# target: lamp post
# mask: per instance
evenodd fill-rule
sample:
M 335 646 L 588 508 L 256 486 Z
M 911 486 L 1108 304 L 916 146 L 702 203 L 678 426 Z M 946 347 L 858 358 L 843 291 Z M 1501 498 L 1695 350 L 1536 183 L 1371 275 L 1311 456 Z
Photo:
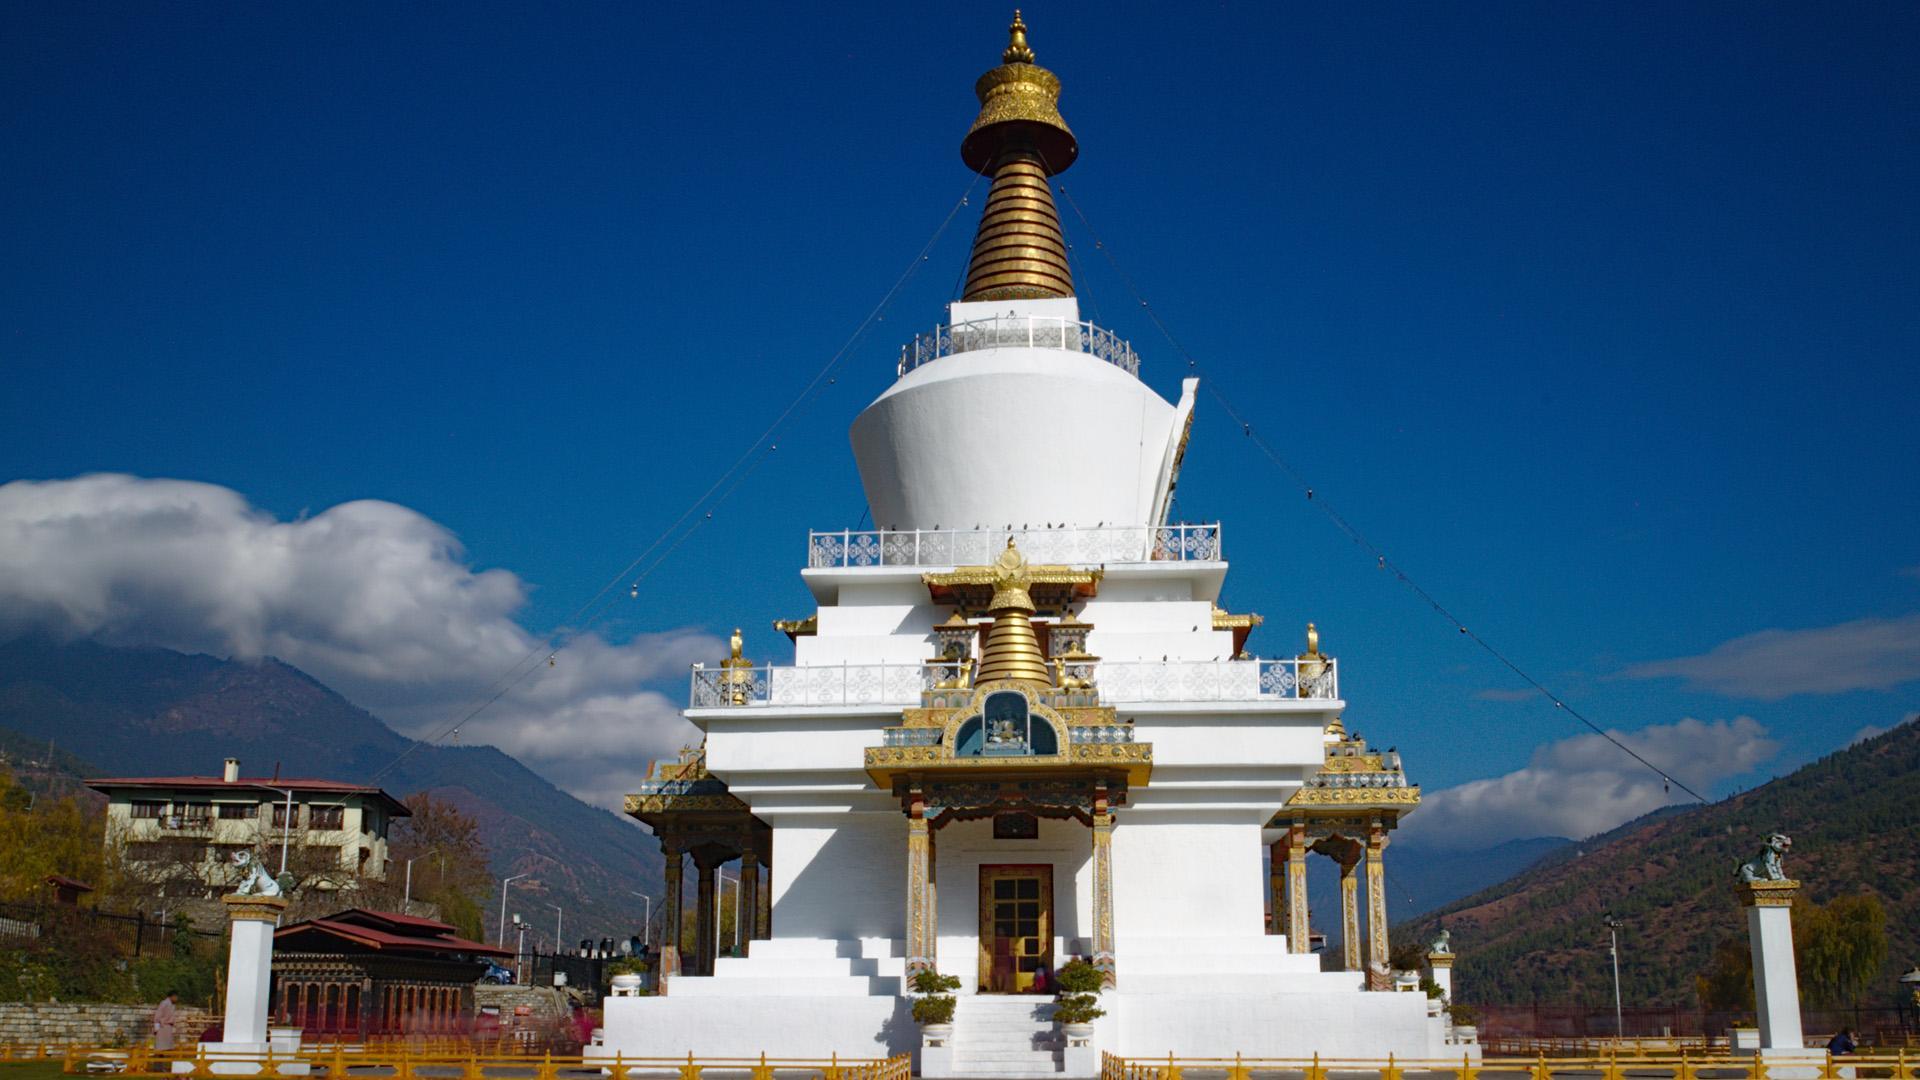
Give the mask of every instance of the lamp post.
M 1610 911 L 1603 914 L 1603 921 L 1609 930 L 1610 940 L 1610 953 L 1612 962 L 1616 1018 L 1616 1039 L 1623 1038 L 1623 1012 L 1620 986 L 1617 930 L 1624 925 L 1624 921 L 1613 917 Z
M 506 912 L 508 887 L 511 882 L 531 875 L 527 873 L 523 873 L 504 878 L 502 882 L 500 917 L 496 945 L 504 948 L 504 937 L 506 926 Z
M 559 905 L 547 904 L 556 911 L 556 926 L 554 951 L 556 955 L 562 951 L 564 940 L 562 936 L 563 917 L 564 913 L 563 908 Z
M 257 785 L 261 788 L 285 796 L 285 804 L 282 837 L 282 847 L 279 871 L 279 877 L 287 873 L 288 851 L 290 836 L 294 826 L 293 790 L 274 787 L 267 785 Z
M 405 885 L 403 893 L 403 912 L 410 914 L 411 869 L 414 862 L 437 853 L 441 849 L 435 848 L 427 852 L 409 859 L 405 860 Z
M 630 894 L 639 897 L 646 902 L 646 913 L 643 925 L 643 944 L 651 945 L 651 896 L 637 891 L 629 890 Z

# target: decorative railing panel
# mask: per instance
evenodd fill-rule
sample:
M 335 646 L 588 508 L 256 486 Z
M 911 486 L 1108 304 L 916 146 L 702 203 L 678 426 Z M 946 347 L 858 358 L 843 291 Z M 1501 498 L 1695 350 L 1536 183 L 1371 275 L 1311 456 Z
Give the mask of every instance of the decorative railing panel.
M 1338 698 L 1337 663 L 1333 658 L 1225 661 L 1103 661 L 1088 666 L 1101 703 L 1113 705 L 1144 702 L 1313 700 Z M 695 668 L 692 673 L 690 703 L 692 707 L 919 705 L 922 693 L 935 688 L 936 680 L 951 673 L 945 665 L 909 664 L 853 664 L 740 668 Z
M 950 326 L 942 325 L 904 345 L 896 373 L 900 376 L 944 356 L 993 348 L 1026 347 L 1085 353 L 1138 376 L 1140 360 L 1126 340 L 1089 322 L 1077 322 L 1055 317 L 1009 315 Z
M 971 566 L 992 564 L 1012 539 L 1031 563 L 1091 566 L 1117 563 L 1178 562 L 1211 562 L 1224 560 L 1220 523 L 1153 526 L 1113 526 L 1006 529 L 823 531 L 809 532 L 808 568 Z

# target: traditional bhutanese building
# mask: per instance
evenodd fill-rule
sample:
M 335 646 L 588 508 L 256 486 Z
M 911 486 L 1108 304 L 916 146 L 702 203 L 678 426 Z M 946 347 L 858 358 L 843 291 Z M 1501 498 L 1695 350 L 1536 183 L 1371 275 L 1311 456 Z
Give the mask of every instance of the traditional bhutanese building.
M 687 715 L 705 740 L 654 771 L 627 808 L 656 832 L 666 856 L 665 927 L 680 928 L 684 890 L 693 885 L 696 933 L 663 948 L 661 996 L 609 999 L 599 1052 L 611 1055 L 916 1053 L 924 1075 L 1090 1075 L 1098 1053 L 1363 1057 L 1457 1055 L 1423 994 L 1368 991 L 1389 986 L 1383 867 L 1391 829 L 1419 801 L 1393 754 L 1376 753 L 1343 731 L 1339 665 L 1308 626 L 1304 650 L 1278 660 L 1250 657 L 1247 640 L 1262 618 L 1218 607 L 1228 566 L 1222 524 L 1166 520 L 1190 433 L 1197 379 L 1169 403 L 1139 378 L 1140 357 L 1112 332 L 1082 320 L 1049 179 L 1075 163 L 1078 144 L 1057 108 L 1060 80 L 1038 65 L 1017 16 L 1001 64 L 978 79 L 979 114 L 960 145 L 963 163 L 991 179 L 961 299 L 941 325 L 904 346 L 897 379 L 852 422 L 852 444 L 876 530 L 812 532 L 800 575 L 816 610 L 776 625 L 795 645 L 791 667 L 756 664 L 736 630 L 730 656 L 694 669 Z M 1109 983 L 1091 1040 L 1065 1049 L 1045 1006 L 1051 973 L 1076 956 L 1092 961 Z M 1329 855 L 1343 876 L 1344 954 L 1332 963 L 1311 952 L 1305 872 L 1309 853 Z M 927 968 L 961 981 L 952 1038 L 922 1049 L 905 982 Z M 715 958 L 715 890 L 724 866 L 736 863 L 747 955 Z

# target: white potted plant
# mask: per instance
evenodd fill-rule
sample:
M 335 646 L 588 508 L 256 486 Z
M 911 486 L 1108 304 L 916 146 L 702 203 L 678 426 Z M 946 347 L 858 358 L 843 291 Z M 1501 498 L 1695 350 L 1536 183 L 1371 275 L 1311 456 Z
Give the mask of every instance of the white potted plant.
M 1070 1046 L 1085 1046 L 1094 1034 L 1094 1020 L 1106 1013 L 1097 1006 L 1097 996 L 1103 988 L 1103 974 L 1086 960 L 1075 959 L 1062 967 L 1055 975 L 1056 998 L 1053 1019 L 1060 1024 Z
M 910 981 L 913 989 L 919 995 L 912 1003 L 913 1020 L 922 1025 L 924 1045 L 938 1047 L 946 1045 L 952 1034 L 952 1022 L 956 1007 L 956 1000 L 951 993 L 961 987 L 959 978 L 929 969 L 917 972 Z

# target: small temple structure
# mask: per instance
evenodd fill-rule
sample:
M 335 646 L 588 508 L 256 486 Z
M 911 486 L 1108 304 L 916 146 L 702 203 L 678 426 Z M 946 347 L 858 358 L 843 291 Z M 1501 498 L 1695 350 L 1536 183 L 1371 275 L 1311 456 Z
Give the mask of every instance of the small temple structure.
M 1052 973 L 1076 957 L 1092 963 L 1106 985 L 1088 1047 L 1128 1055 L 1459 1058 L 1440 1014 L 1388 972 L 1385 859 L 1392 830 L 1420 801 L 1397 756 L 1346 732 L 1339 665 L 1308 623 L 1304 651 L 1267 659 L 1248 652 L 1263 618 L 1219 605 L 1228 568 L 1223 525 L 1168 520 L 1192 425 L 1197 378 L 1169 402 L 1140 378 L 1140 356 L 1120 337 L 1082 318 L 1049 180 L 1077 161 L 1078 143 L 1059 112 L 1060 79 L 1040 67 L 1017 14 L 1001 62 L 977 81 L 980 111 L 961 143 L 961 161 L 991 181 L 960 299 L 942 324 L 904 346 L 894 382 L 852 422 L 851 439 L 872 519 L 885 528 L 810 533 L 800 575 L 815 610 L 775 625 L 794 642 L 791 666 L 754 661 L 736 630 L 727 658 L 694 667 L 686 717 L 704 733 L 700 744 L 655 767 L 626 808 L 656 832 L 667 860 L 660 994 L 608 999 L 598 1056 L 917 1053 L 922 1037 L 911 1016 L 911 976 L 933 970 L 960 981 L 953 1033 L 919 1062 L 940 1075 L 1033 1076 L 1085 1071 L 1050 1023 Z M 1305 876 L 1314 852 L 1340 868 L 1342 955 L 1314 955 Z M 737 862 L 740 910 L 752 913 L 745 957 L 715 955 L 716 878 Z M 677 934 L 690 859 L 697 929 L 689 942 Z
M 474 1013 L 473 988 L 493 958 L 512 957 L 512 951 L 459 937 L 455 927 L 440 921 L 396 913 L 354 908 L 280 927 L 273 934 L 271 1014 L 276 1024 L 295 1027 L 310 1035 L 361 1037 L 372 1035 L 453 1033 L 463 1030 Z

